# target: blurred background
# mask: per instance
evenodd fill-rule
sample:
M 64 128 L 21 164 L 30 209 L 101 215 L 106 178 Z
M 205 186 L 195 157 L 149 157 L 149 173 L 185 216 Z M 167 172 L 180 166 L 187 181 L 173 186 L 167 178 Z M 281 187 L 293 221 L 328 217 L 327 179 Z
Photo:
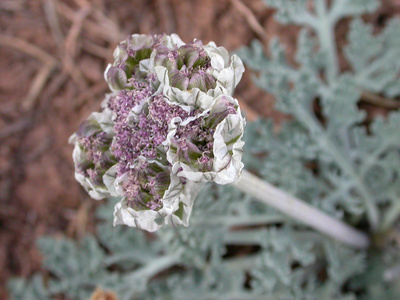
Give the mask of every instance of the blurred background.
M 86 232 L 93 230 L 93 211 L 97 203 L 91 199 L 75 180 L 72 159 L 72 146 L 68 144 L 68 138 L 90 112 L 98 110 L 104 94 L 109 90 L 103 78 L 103 72 L 107 64 L 112 61 L 112 55 L 117 43 L 133 33 L 177 33 L 186 43 L 197 37 L 205 43 L 213 41 L 233 52 L 257 37 L 266 46 L 273 37 L 278 36 L 286 45 L 289 57 L 294 51 L 298 29 L 294 26 L 282 27 L 272 18 L 273 10 L 267 8 L 261 0 L 83 0 L 0 0 L 0 229 L 0 299 L 6 298 L 5 291 L 1 288 L 10 276 L 28 276 L 39 269 L 41 258 L 35 246 L 35 239 L 43 234 L 62 235 L 79 238 Z M 251 80 L 251 74 L 247 72 L 235 93 L 249 121 L 257 117 L 273 118 L 278 124 L 285 116 L 273 110 L 273 99 L 254 86 Z M 400 0 L 385 0 L 380 10 L 367 18 L 378 30 L 392 16 L 400 13 Z M 337 38 L 343 44 L 348 23 L 344 20 L 338 25 Z M 379 113 L 378 109 L 365 104 L 367 109 Z M 346 64 L 342 62 L 342 69 L 346 69 Z

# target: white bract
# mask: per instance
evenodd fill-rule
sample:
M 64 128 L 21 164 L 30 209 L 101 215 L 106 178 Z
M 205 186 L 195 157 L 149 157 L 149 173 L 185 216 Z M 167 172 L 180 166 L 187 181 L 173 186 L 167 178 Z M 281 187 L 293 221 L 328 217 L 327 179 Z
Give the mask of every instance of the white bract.
M 183 184 L 180 178 L 171 172 L 171 182 L 169 187 L 161 200 L 162 204 L 162 208 L 156 211 L 154 210 L 139 209 L 130 205 L 128 200 L 124 198 L 119 202 L 116 205 L 114 209 L 114 225 L 125 225 L 153 232 L 160 229 L 162 226 L 167 225 L 177 226 L 178 225 L 189 226 L 189 221 L 195 199 L 202 185 L 194 182 L 188 182 Z
M 156 67 L 154 69 L 158 79 L 163 87 L 163 93 L 169 101 L 180 104 L 188 110 L 195 108 L 208 109 L 213 103 L 216 97 L 223 94 L 227 94 L 232 95 L 235 88 L 241 79 L 244 69 L 243 63 L 237 55 L 230 56 L 227 50 L 222 47 L 216 47 L 215 43 L 211 42 L 203 47 L 199 46 L 196 39 L 193 43 L 193 55 L 200 60 L 199 55 L 194 51 L 200 48 L 206 57 L 196 68 L 198 69 L 195 75 L 198 79 L 192 86 L 185 76 L 188 69 L 196 69 L 191 66 L 187 67 L 184 63 L 178 71 L 182 81 L 187 80 L 189 85 L 183 87 L 173 83 L 173 73 L 177 71 L 175 66 L 167 65 L 159 65 L 155 62 L 151 63 Z M 207 76 L 208 81 L 213 81 L 212 88 L 206 88 L 206 84 L 200 80 L 202 76 Z M 156 61 L 157 52 L 150 58 Z M 192 62 L 189 58 L 187 63 L 196 64 L 196 61 Z
M 91 197 L 97 200 L 112 196 L 105 184 L 103 179 L 108 170 L 114 163 L 112 155 L 109 148 L 109 143 L 112 139 L 113 135 L 112 127 L 111 110 L 103 110 L 101 113 L 95 112 L 90 115 L 85 122 L 81 124 L 80 129 L 69 138 L 69 143 L 74 144 L 73 159 L 75 166 L 75 179 L 81 184 Z

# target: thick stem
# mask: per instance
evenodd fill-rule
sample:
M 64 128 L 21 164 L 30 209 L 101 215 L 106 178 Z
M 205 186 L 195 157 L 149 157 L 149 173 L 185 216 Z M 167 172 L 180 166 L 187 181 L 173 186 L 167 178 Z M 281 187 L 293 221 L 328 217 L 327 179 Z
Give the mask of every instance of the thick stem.
M 300 200 L 277 188 L 246 171 L 243 171 L 242 177 L 236 186 L 243 191 L 264 203 L 272 206 L 282 212 L 298 220 L 323 233 L 348 245 L 358 248 L 366 248 L 370 245 L 370 241 L 367 235 L 336 219 L 331 217 L 314 207 Z

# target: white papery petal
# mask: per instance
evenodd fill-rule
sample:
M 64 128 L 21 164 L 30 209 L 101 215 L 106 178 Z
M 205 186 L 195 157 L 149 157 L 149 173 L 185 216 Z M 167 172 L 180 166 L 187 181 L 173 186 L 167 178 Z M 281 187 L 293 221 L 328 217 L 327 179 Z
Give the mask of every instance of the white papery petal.
M 198 193 L 204 185 L 195 182 L 187 181 L 185 182 L 184 187 L 179 196 L 179 203 L 177 208 L 171 216 L 171 217 L 166 219 L 166 224 L 174 226 L 177 225 L 189 226 L 189 221 L 194 203 Z M 177 182 L 181 182 L 181 179 L 175 175 L 177 172 L 176 168 L 179 166 L 173 166 L 172 171 L 171 177 L 172 181 L 171 182 L 171 187 L 174 181 Z M 170 200 L 165 201 L 170 201 L 175 197 L 177 197 L 173 195 L 177 192 L 172 189 L 171 190 L 168 195 L 163 195 L 166 199 L 170 198 Z M 177 215 L 180 209 L 182 209 L 181 214 L 179 217 Z
M 230 67 L 234 70 L 234 87 L 236 87 L 240 81 L 245 70 L 245 69 L 244 65 L 242 61 L 238 56 L 234 54 L 231 58 L 231 63 Z
M 108 79 L 107 75 L 109 71 L 109 70 L 112 66 L 112 64 L 108 64 L 103 74 L 105 80 L 108 84 Z M 114 92 L 116 91 L 111 87 L 110 83 L 109 86 L 113 93 Z M 115 54 L 115 52 L 118 48 L 114 51 Z
M 214 103 L 215 99 L 214 97 L 210 96 L 196 88 L 194 88 L 189 91 L 182 91 L 177 88 L 168 86 L 164 86 L 164 94 L 169 103 L 173 104 L 178 105 L 183 109 L 188 112 L 190 112 L 195 109 L 199 108 L 205 110 L 207 109 Z
M 97 121 L 103 131 L 108 135 L 113 135 L 114 132 L 113 129 L 114 124 L 112 120 L 113 113 L 110 109 L 106 108 L 104 108 L 102 112 L 95 112 L 90 115 L 92 116 L 89 116 L 88 120 L 93 120 Z
M 231 114 L 218 125 L 214 134 L 214 143 L 213 152 L 215 157 L 213 167 L 216 174 L 214 181 L 219 184 L 224 184 L 236 182 L 240 179 L 241 172 L 244 166 L 242 162 L 243 150 L 244 143 L 241 139 L 243 135 L 245 121 L 238 111 L 238 114 Z M 236 142 L 230 143 L 231 140 L 235 140 Z
M 176 46 L 177 47 L 179 48 L 181 46 L 185 45 L 185 44 L 181 39 L 178 34 L 177 34 L 174 33 L 169 36 L 167 34 L 164 38 L 164 42 L 163 44 L 171 50 L 174 50 Z
M 214 103 L 215 97 L 216 97 L 222 94 L 228 94 L 232 95 L 235 88 L 239 82 L 244 71 L 244 67 L 240 58 L 236 55 L 229 56 L 229 52 L 223 47 L 217 47 L 214 42 L 209 42 L 204 48 L 211 60 L 212 74 L 216 81 L 216 87 L 205 92 L 201 91 L 197 88 L 195 88 L 188 90 L 181 90 L 170 85 L 168 69 L 163 66 L 156 66 L 154 62 L 155 58 L 155 52 L 153 52 L 150 59 L 149 68 L 154 70 L 158 79 L 163 87 L 163 93 L 171 103 L 179 103 L 186 111 L 190 111 L 194 108 L 200 108 L 204 110 L 210 108 Z
M 178 209 L 178 211 L 173 214 L 168 218 L 166 220 L 166 224 L 173 226 L 180 225 L 187 227 L 189 226 L 189 222 L 195 200 L 200 190 L 203 188 L 204 184 L 202 183 L 198 183 L 191 181 L 187 181 L 184 194 L 181 199 Z M 182 206 L 182 214 L 178 218 L 177 213 Z
M 123 195 L 118 191 L 117 190 L 117 183 L 116 185 L 117 173 L 118 165 L 116 164 L 109 169 L 106 172 L 103 176 L 103 181 L 111 197 L 118 197 Z
M 141 72 L 148 73 L 151 71 L 151 67 L 152 67 L 150 58 L 146 59 L 144 59 L 139 62 L 139 69 Z
M 100 200 L 111 196 L 108 190 L 105 186 L 94 185 L 92 181 L 79 172 L 75 171 L 75 178 L 89 194 L 92 198 L 96 200 Z M 76 165 L 77 165 L 86 161 L 86 154 L 81 148 L 78 143 L 76 143 L 73 152 L 73 160 L 75 164 Z M 74 136 L 71 136 L 70 141 L 71 139 Z
M 218 95 L 224 91 L 223 89 L 219 88 L 210 90 L 206 93 L 202 92 L 200 89 L 196 88 L 187 91 L 183 91 L 175 87 L 171 87 L 169 82 L 168 71 L 166 67 L 160 66 L 155 66 L 155 72 L 160 82 L 163 87 L 163 94 L 168 102 L 173 105 L 179 105 L 183 109 L 188 112 L 190 112 L 195 109 L 199 108 L 204 110 L 210 108 L 214 102 L 216 94 Z
M 205 46 L 204 47 L 204 48 L 211 60 L 211 66 L 218 72 L 219 72 L 228 66 L 229 62 L 229 52 L 223 47 L 217 47 L 215 43 L 211 42 Z
M 114 60 L 119 61 L 120 61 L 125 54 L 126 54 L 124 50 L 122 49 L 120 48 L 122 47 L 117 46 L 113 53 Z M 110 63 L 107 68 L 108 69 L 111 65 Z
M 152 47 L 152 46 L 154 43 L 154 39 L 151 35 L 143 34 L 134 34 L 125 42 L 128 44 L 134 47 L 134 48 L 143 49 Z
M 136 210 L 128 206 L 128 201 L 124 199 L 117 203 L 114 209 L 114 225 L 125 225 L 153 232 L 159 229 L 166 224 L 175 226 L 180 225 L 188 226 L 194 200 L 201 187 L 202 186 L 191 182 L 182 185 L 181 179 L 173 173 L 171 173 L 171 183 L 162 200 L 162 208 L 157 211 L 145 209 L 143 210 Z
M 127 205 L 129 204 L 125 198 L 115 205 L 114 210 L 114 226 L 119 225 L 125 225 L 142 229 L 152 232 L 156 231 L 164 225 L 166 216 L 161 214 L 158 212 L 150 210 L 137 211 Z
M 235 88 L 241 79 L 244 71 L 244 66 L 241 60 L 235 55 L 232 56 L 232 57 L 230 66 L 222 70 L 221 71 L 217 76 L 217 82 L 221 84 L 225 87 L 229 94 L 232 95 L 234 91 Z
M 167 160 L 175 167 L 172 169 L 177 171 L 177 175 L 186 178 L 190 181 L 199 182 L 204 182 L 213 181 L 219 184 L 226 184 L 239 181 L 243 166 L 242 159 L 244 142 L 241 140 L 243 136 L 245 121 L 241 114 L 237 100 L 228 95 L 221 95 L 215 99 L 214 105 L 217 105 L 222 98 L 227 99 L 237 107 L 237 114 L 230 114 L 217 125 L 213 137 L 214 137 L 213 152 L 214 156 L 213 161 L 213 171 L 203 172 L 198 170 L 192 166 L 178 160 L 178 155 L 170 148 L 167 152 Z M 186 119 L 182 121 L 180 117 L 172 119 L 169 126 L 169 130 L 165 144 L 170 145 L 172 139 L 176 133 L 178 126 L 184 126 L 197 118 L 206 116 L 211 108 L 195 116 Z

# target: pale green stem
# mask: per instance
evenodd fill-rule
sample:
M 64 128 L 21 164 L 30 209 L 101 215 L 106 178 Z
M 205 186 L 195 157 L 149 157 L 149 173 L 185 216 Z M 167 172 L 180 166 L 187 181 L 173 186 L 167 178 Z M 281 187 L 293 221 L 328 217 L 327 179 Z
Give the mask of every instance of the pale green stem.
M 127 276 L 126 278 L 145 278 L 149 279 L 162 271 L 171 267 L 179 262 L 178 256 L 174 255 L 167 255 L 158 258 L 147 264 L 147 265 L 136 270 Z
M 146 257 L 148 256 L 135 252 L 129 252 L 131 253 L 115 254 L 106 258 L 105 259 L 103 263 L 107 266 L 111 266 L 111 265 L 125 261 L 133 261 L 138 262 L 144 264 L 148 262 L 151 258 L 152 257 Z
M 368 187 L 366 186 L 361 177 L 354 169 L 354 167 L 351 163 L 332 142 L 319 122 L 313 117 L 309 111 L 299 106 L 298 112 L 302 114 L 297 118 L 305 124 L 308 129 L 315 134 L 319 135 L 318 142 L 321 146 L 326 151 L 333 157 L 342 170 L 352 181 L 355 187 L 365 203 L 367 216 L 373 232 L 378 229 L 379 219 L 379 213 L 376 204 Z
M 315 29 L 320 42 L 320 46 L 324 51 L 327 56 L 328 61 L 327 68 L 327 78 L 330 83 L 337 77 L 338 73 L 338 63 L 335 34 L 334 27 L 335 24 L 328 13 L 325 0 L 316 0 L 316 10 L 318 17 L 319 22 L 319 26 L 314 28 Z
M 374 75 L 373 74 L 381 69 L 383 65 L 387 64 L 392 61 L 397 59 L 398 53 L 397 55 L 397 51 L 391 51 L 389 50 L 385 55 L 381 55 L 370 64 L 358 74 L 356 74 L 356 78 L 357 82 L 363 86 L 363 88 L 367 89 L 370 87 L 364 85 L 365 82 L 368 82 L 370 76 Z M 377 91 L 371 90 L 375 92 Z
M 148 281 L 153 277 L 163 271 L 177 264 L 180 260 L 177 255 L 165 255 L 153 260 L 142 267 L 137 269 L 124 277 L 124 282 L 131 282 L 132 284 L 129 288 L 125 293 L 122 299 L 131 299 L 135 293 L 139 293 L 145 290 L 147 286 Z
M 372 231 L 377 231 L 379 222 L 379 213 L 374 200 L 368 188 L 363 181 L 361 176 L 354 169 L 351 163 L 336 146 L 332 142 L 319 122 L 312 116 L 310 112 L 298 107 L 301 115 L 298 120 L 304 123 L 309 130 L 316 133 L 321 137 L 317 140 L 321 145 L 335 160 L 346 175 L 349 176 L 356 189 L 365 202 L 367 216 L 371 227 Z M 320 42 L 320 46 L 326 54 L 327 60 L 327 80 L 330 86 L 334 81 L 339 73 L 337 49 L 335 35 L 335 25 L 337 21 L 336 15 L 337 3 L 333 6 L 333 11 L 328 11 L 326 0 L 316 0 L 315 5 L 318 26 L 313 26 Z M 323 91 L 328 88 L 326 86 Z
M 392 225 L 398 218 L 400 214 L 400 202 L 398 198 L 397 201 L 393 203 L 391 207 L 388 210 L 384 218 L 380 229 L 382 230 L 380 231 L 385 231 L 389 229 Z
M 272 206 L 288 216 L 300 221 L 314 229 L 325 234 L 350 246 L 358 248 L 367 248 L 370 244 L 370 240 L 366 234 L 353 228 L 345 223 L 341 221 L 329 216 L 323 212 L 299 199 L 294 197 L 246 171 L 243 171 L 242 176 L 236 186 L 241 190 L 252 196 L 261 202 Z

